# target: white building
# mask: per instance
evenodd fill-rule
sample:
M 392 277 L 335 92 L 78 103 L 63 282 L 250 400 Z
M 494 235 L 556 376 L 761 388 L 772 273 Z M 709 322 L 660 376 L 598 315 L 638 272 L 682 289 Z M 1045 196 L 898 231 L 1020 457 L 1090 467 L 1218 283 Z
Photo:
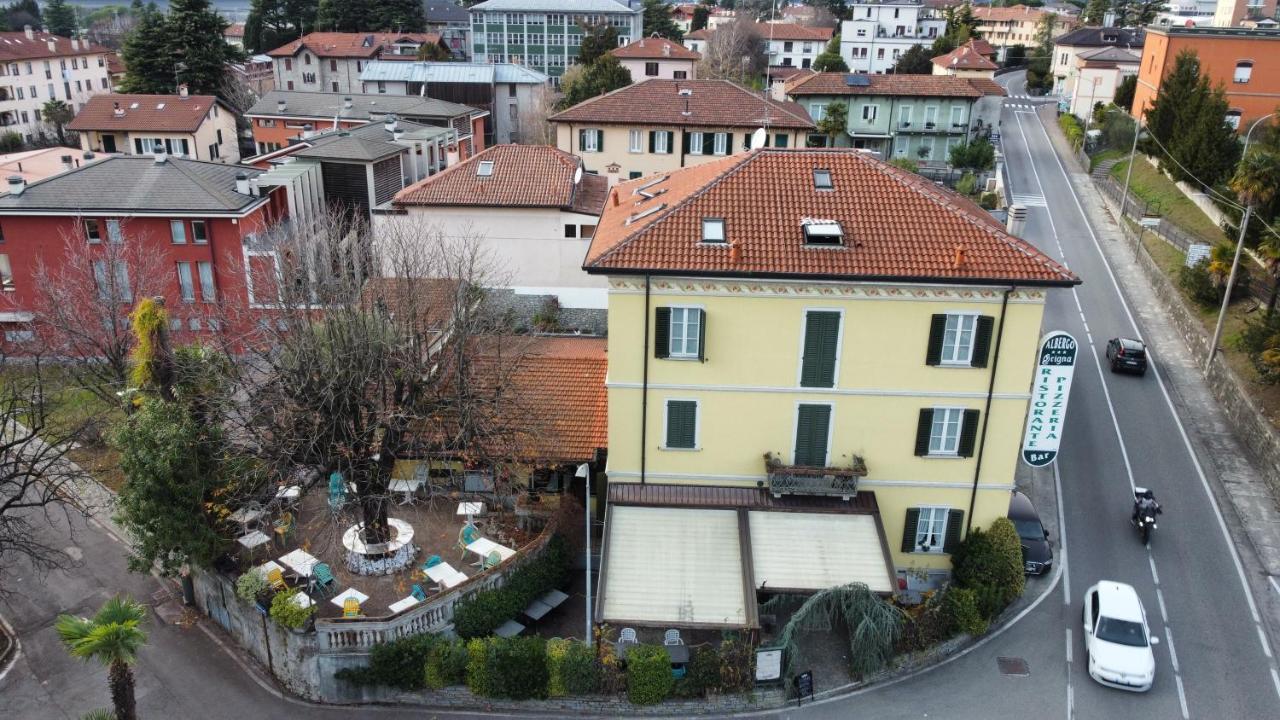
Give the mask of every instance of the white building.
M 403 62 L 416 58 L 422 45 L 428 43 L 441 44 L 440 35 L 433 33 L 367 33 L 313 32 L 266 53 L 273 59 L 274 88 L 279 90 L 316 92 L 349 93 L 360 93 L 360 74 L 368 64 L 381 58 L 389 57 Z
M 641 39 L 611 51 L 625 69 L 631 74 L 632 83 L 651 78 L 676 79 L 696 79 L 696 67 L 702 55 L 668 39 L 655 36 Z
M 109 50 L 78 39 L 72 39 L 35 31 L 28 25 L 23 32 L 0 32 L 0 132 L 20 133 L 25 141 L 30 142 L 50 129 L 41 116 L 43 105 L 53 99 L 64 101 L 77 113 L 92 95 L 110 92 L 110 82 L 106 59 Z
M 823 52 L 832 37 L 832 28 L 809 27 L 792 23 L 753 23 L 750 32 L 765 44 L 769 66 L 809 68 L 816 57 Z M 719 30 L 710 26 L 686 35 L 683 41 L 685 47 L 695 52 L 704 53 L 711 36 Z
M 945 33 L 946 20 L 939 12 L 917 0 L 887 0 L 883 2 L 861 2 L 848 5 L 852 18 L 841 23 L 841 53 L 852 72 L 880 74 L 890 71 L 905 52 L 915 45 L 932 45 L 934 40 Z
M 1075 70 L 1067 79 L 1062 93 L 1068 100 L 1071 114 L 1090 121 L 1094 106 L 1100 103 L 1105 107 L 1113 102 L 1117 88 L 1126 77 L 1137 75 L 1141 61 L 1141 50 L 1133 51 L 1117 47 L 1098 47 L 1081 52 L 1074 57 Z
M 1076 61 L 1080 54 L 1103 48 L 1120 48 L 1136 53 L 1140 58 L 1146 34 L 1140 29 L 1132 29 L 1112 27 L 1082 27 L 1060 36 L 1055 41 L 1051 71 L 1055 79 L 1053 94 L 1061 96 L 1070 96 L 1074 91 L 1077 76 L 1082 66 Z

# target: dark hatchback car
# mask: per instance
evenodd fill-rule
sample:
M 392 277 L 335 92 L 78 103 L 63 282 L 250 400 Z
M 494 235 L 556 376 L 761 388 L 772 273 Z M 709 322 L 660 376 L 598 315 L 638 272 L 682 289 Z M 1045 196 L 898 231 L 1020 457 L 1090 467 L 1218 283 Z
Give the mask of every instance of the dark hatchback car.
M 1052 566 L 1053 554 L 1049 540 L 1048 531 L 1044 529 L 1036 510 L 1027 496 L 1019 492 L 1013 492 L 1007 516 L 1014 524 L 1020 539 L 1023 553 L 1024 570 L 1027 574 L 1038 575 L 1047 571 Z
M 1147 368 L 1147 360 L 1145 344 L 1139 340 L 1124 338 L 1114 338 L 1108 341 L 1106 352 L 1106 357 L 1112 372 L 1130 372 L 1144 376 Z

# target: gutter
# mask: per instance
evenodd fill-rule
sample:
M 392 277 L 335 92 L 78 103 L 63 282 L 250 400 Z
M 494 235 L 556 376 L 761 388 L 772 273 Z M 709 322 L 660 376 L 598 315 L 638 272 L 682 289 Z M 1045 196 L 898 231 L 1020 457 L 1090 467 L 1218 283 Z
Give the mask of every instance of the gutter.
M 595 265 L 584 265 L 584 270 L 589 274 L 625 276 L 644 276 L 647 282 L 650 277 L 670 277 L 706 279 L 732 279 L 816 281 L 825 281 L 847 283 L 893 283 L 925 286 L 944 285 L 1001 287 L 1015 284 L 1020 287 L 1067 288 L 1082 284 L 1082 280 L 1078 278 L 1059 280 L 965 277 L 938 277 L 801 273 L 743 272 L 717 270 L 701 272 L 686 269 L 654 269 L 636 270 L 628 268 L 614 268 Z
M 642 346 L 643 350 L 642 393 L 640 439 L 640 485 L 644 485 L 646 481 L 647 453 L 647 407 L 649 368 L 649 338 L 651 285 L 649 276 L 645 275 L 645 294 L 643 330 L 644 334 Z
M 979 445 L 975 466 L 965 533 L 966 539 L 972 530 L 973 516 L 982 463 L 984 455 L 995 381 L 999 360 L 1008 302 L 1010 294 L 1017 289 L 1017 285 L 1011 285 L 1003 291 L 1003 295 L 999 325 L 997 331 L 988 387 L 982 419 L 982 426 L 978 441 Z

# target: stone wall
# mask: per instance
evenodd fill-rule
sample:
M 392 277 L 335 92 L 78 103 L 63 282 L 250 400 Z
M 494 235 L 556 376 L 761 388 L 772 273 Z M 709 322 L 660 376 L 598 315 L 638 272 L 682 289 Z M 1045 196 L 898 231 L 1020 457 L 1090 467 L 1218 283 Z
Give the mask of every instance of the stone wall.
M 490 298 L 501 311 L 509 312 L 517 328 L 533 330 L 533 318 L 540 310 L 547 299 L 555 297 L 551 295 L 536 295 L 518 294 L 511 290 L 493 289 L 490 293 Z M 561 307 L 558 316 L 560 331 L 567 333 L 580 332 L 581 334 L 607 336 L 607 310 L 591 308 L 569 308 Z

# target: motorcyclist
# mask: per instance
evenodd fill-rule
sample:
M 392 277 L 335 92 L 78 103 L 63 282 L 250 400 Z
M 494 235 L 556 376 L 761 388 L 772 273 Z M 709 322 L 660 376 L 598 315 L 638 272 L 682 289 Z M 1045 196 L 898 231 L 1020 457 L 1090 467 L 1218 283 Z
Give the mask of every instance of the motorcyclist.
M 1154 494 L 1151 490 L 1147 489 L 1142 492 L 1135 495 L 1135 499 L 1132 516 L 1132 521 L 1136 523 L 1141 514 L 1151 515 L 1153 516 L 1163 513 L 1159 504 L 1155 499 Z

